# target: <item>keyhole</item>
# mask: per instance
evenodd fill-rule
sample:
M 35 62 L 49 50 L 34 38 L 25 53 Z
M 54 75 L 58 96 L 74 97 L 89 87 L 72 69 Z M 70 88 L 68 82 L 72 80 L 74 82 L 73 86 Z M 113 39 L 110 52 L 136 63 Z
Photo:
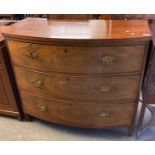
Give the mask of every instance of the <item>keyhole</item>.
M 64 52 L 67 53 L 68 53 L 68 50 L 66 48 Z
M 71 79 L 67 78 L 67 82 L 68 81 Z

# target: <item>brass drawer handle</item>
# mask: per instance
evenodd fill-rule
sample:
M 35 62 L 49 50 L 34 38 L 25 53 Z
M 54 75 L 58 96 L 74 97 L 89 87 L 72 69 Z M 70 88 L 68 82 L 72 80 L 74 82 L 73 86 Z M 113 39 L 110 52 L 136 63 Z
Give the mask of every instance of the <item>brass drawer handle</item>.
M 30 58 L 32 59 L 36 59 L 38 56 L 38 54 L 34 51 L 28 51 L 28 53 L 27 51 L 25 55 Z
M 40 111 L 43 112 L 47 111 L 47 106 L 43 105 L 40 106 Z
M 111 88 L 110 86 L 103 86 L 103 88 L 102 86 L 100 90 L 103 92 L 108 92 L 112 89 Z
M 31 82 L 35 87 L 39 87 L 44 84 L 43 83 L 41 80 L 31 80 Z
M 112 56 L 105 56 L 102 58 L 100 58 L 100 62 L 101 60 L 103 64 L 113 64 L 116 60 L 116 58 Z
M 103 119 L 107 119 L 109 117 L 109 113 L 105 112 L 103 112 L 99 114 L 99 118 Z

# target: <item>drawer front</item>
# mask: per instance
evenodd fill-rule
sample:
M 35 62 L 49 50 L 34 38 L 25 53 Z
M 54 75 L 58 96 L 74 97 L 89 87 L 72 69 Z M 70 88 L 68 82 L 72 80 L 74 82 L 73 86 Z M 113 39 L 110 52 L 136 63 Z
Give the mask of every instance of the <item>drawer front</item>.
M 21 91 L 21 93 L 23 104 L 24 110 L 26 113 L 34 116 L 41 119 L 57 123 L 62 124 L 70 125 L 80 127 L 104 127 L 109 126 L 107 127 L 114 126 L 127 126 L 131 125 L 134 112 L 135 103 L 125 103 L 109 104 L 95 103 L 86 103 L 66 102 L 58 101 L 45 98 L 42 98 L 23 91 Z
M 135 72 L 140 71 L 143 60 L 144 52 L 145 47 L 143 45 L 139 46 L 105 47 L 81 47 L 57 46 L 43 45 L 27 43 L 23 43 L 14 41 L 8 41 L 8 44 L 13 62 L 17 64 L 27 66 L 34 69 L 45 71 L 52 71 L 70 73 L 94 74 L 111 73 Z
M 48 74 L 35 72 L 28 69 L 24 69 L 23 67 L 15 66 L 15 70 L 17 82 L 20 89 L 26 90 L 33 93 L 36 93 L 50 97 L 58 99 L 66 100 L 70 100 L 101 101 L 106 101 L 136 99 L 137 95 L 138 88 L 140 76 L 139 75 L 127 76 L 105 76 L 107 77 L 101 76 L 75 76 L 60 74 Z

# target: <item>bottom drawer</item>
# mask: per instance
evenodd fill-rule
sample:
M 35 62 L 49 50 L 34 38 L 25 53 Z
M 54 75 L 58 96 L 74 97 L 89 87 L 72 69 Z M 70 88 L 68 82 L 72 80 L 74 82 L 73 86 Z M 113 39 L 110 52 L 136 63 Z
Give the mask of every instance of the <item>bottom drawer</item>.
M 131 125 L 134 112 L 135 105 L 134 101 L 133 103 L 110 103 L 106 104 L 100 103 L 82 103 L 77 102 L 61 101 L 44 98 L 40 97 L 36 95 L 31 95 L 30 93 L 23 91 L 21 91 L 21 95 L 23 102 L 24 112 L 31 115 L 41 119 L 60 124 L 68 125 L 78 127 L 100 128 L 105 127 L 112 127 L 119 126 L 126 127 Z

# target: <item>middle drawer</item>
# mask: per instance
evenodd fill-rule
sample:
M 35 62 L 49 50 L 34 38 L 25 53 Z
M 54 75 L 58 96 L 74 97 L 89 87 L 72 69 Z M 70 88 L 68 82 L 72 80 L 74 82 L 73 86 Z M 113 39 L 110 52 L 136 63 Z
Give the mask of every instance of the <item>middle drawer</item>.
M 14 68 L 19 89 L 25 90 L 32 93 L 36 93 L 53 98 L 63 100 L 73 100 L 94 101 L 105 101 L 126 100 L 135 100 L 137 96 L 139 82 L 140 80 L 140 75 L 116 76 L 82 76 L 63 74 L 48 74 L 27 69 L 23 67 L 17 66 L 15 64 Z

